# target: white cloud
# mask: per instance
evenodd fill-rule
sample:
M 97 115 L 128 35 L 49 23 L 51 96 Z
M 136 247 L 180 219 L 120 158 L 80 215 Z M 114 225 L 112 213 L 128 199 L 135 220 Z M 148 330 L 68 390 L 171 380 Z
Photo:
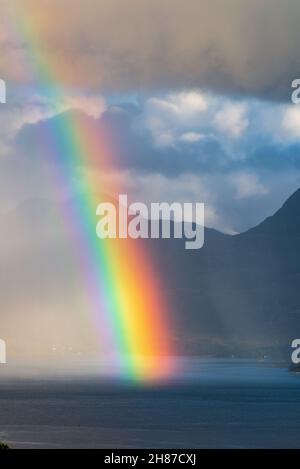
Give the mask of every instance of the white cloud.
M 225 98 L 221 96 L 214 96 L 203 93 L 199 91 L 192 90 L 166 94 L 164 97 L 151 97 L 146 102 L 140 120 L 140 126 L 149 130 L 152 136 L 154 143 L 157 147 L 176 147 L 177 143 L 194 144 L 201 141 L 206 137 L 210 138 L 213 136 L 227 143 L 234 141 L 248 130 L 249 124 L 248 113 L 251 106 L 244 102 L 236 102 Z
M 184 92 L 170 94 L 168 99 L 168 103 L 170 108 L 180 119 L 187 120 L 196 118 L 198 114 L 208 109 L 208 103 L 206 97 L 198 91 L 182 91 Z
M 249 122 L 247 116 L 247 108 L 244 104 L 238 103 L 228 103 L 220 110 L 215 114 L 214 122 L 213 122 L 218 131 L 227 134 L 231 137 L 236 138 L 240 137 L 244 132 L 248 126 Z
M 159 98 L 155 97 L 148 99 L 147 104 L 148 111 L 155 111 L 169 120 L 177 121 L 181 121 L 182 123 L 193 122 L 199 117 L 199 113 L 207 110 L 208 106 L 208 100 L 203 94 L 198 91 L 184 91 L 176 93 L 170 93 L 164 98 Z
M 257 174 L 246 172 L 237 172 L 232 175 L 232 180 L 236 193 L 236 198 L 241 199 L 249 197 L 262 196 L 268 194 L 268 189 L 260 182 Z
M 34 95 L 29 98 L 28 102 L 22 103 L 22 110 L 17 117 L 15 123 L 17 129 L 20 129 L 25 124 L 34 124 L 44 119 L 53 117 L 61 113 L 71 110 L 79 110 L 91 117 L 98 118 L 104 112 L 106 108 L 104 99 L 100 96 L 87 96 L 74 93 L 75 94 L 64 94 L 62 97 L 58 96 L 50 97 L 52 96 Z
M 159 147 L 167 147 L 174 146 L 183 134 L 189 139 L 193 138 L 197 133 L 191 129 L 198 125 L 208 107 L 208 101 L 207 97 L 198 91 L 183 91 L 181 92 L 168 94 L 163 98 L 151 97 L 146 102 L 143 117 L 143 125 L 151 132 L 155 145 Z
M 194 132 L 185 132 L 187 133 L 183 133 L 179 138 L 179 141 L 187 143 L 194 143 L 198 142 L 204 138 L 204 135 L 200 133 Z
M 135 173 L 133 178 L 133 173 L 127 172 L 124 176 L 123 180 L 125 185 L 127 179 L 127 187 L 129 187 L 132 201 L 137 200 L 149 204 L 153 202 L 166 202 L 170 203 L 175 202 L 205 203 L 205 226 L 212 227 L 224 232 L 232 234 L 236 232 L 232 227 L 230 220 L 226 219 L 227 212 L 222 210 L 219 203 L 219 198 L 222 200 L 219 193 L 222 188 L 220 185 L 216 191 L 218 175 L 205 175 L 186 173 L 179 176 L 175 180 L 171 177 L 156 173 L 142 174 Z M 224 193 L 228 192 L 226 188 L 230 185 L 224 184 Z M 193 219 L 188 215 L 187 221 Z M 155 193 L 152 191 L 155 186 Z
M 282 123 L 283 130 L 286 132 L 288 137 L 296 138 L 300 138 L 300 109 L 298 106 L 293 105 L 293 106 L 288 108 L 285 112 L 283 116 Z
M 51 118 L 64 112 L 72 110 L 78 110 L 93 118 L 99 118 L 106 109 L 105 101 L 102 96 L 96 95 L 86 95 L 75 93 L 64 94 L 61 98 L 56 96 L 46 96 L 39 94 L 28 94 L 22 93 L 19 95 L 17 89 L 14 98 L 14 99 L 1 106 L 0 121 L 0 157 L 8 153 L 14 138 L 21 129 L 27 124 L 35 124 L 42 120 Z

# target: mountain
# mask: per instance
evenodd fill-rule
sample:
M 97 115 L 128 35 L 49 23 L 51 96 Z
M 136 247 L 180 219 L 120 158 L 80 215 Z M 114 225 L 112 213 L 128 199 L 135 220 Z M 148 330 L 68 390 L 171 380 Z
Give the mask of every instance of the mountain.
M 178 353 L 189 355 L 195 354 L 253 356 L 290 354 L 290 342 L 300 335 L 300 188 L 285 203 L 277 212 L 255 227 L 239 235 L 226 235 L 211 229 L 205 229 L 205 244 L 201 250 L 186 250 L 183 239 L 138 240 L 151 254 L 152 259 L 163 279 L 163 287 L 170 304 L 170 333 Z M 88 299 L 82 288 L 83 277 L 76 264 L 69 232 L 58 206 L 45 200 L 32 200 L 24 203 L 2 219 L 1 226 L 2 240 L 0 244 L 1 274 L 0 290 L 1 304 L 1 337 L 8 337 L 11 350 L 22 351 L 29 343 L 29 348 L 36 346 L 36 353 L 61 343 L 66 348 L 75 342 L 80 350 L 93 350 L 97 338 L 91 336 L 93 327 L 86 313 Z
M 170 288 L 176 298 L 177 317 L 180 324 L 179 330 L 187 331 L 186 346 L 190 353 L 199 353 L 203 348 L 211 353 L 218 351 L 232 351 L 239 354 L 257 350 L 290 351 L 291 340 L 300 336 L 300 190 L 297 190 L 274 215 L 269 217 L 257 226 L 242 234 L 230 236 L 206 229 L 205 246 L 200 251 L 184 251 L 183 246 L 169 249 L 166 244 L 160 253 L 161 266 L 167 265 L 172 267 L 165 270 Z

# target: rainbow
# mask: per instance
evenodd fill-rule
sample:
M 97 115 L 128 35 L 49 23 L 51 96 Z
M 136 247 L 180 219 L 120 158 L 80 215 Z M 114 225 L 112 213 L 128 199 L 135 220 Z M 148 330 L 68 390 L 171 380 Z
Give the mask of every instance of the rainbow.
M 75 198 L 77 202 L 62 202 L 62 211 L 73 240 L 79 267 L 84 277 L 90 303 L 90 308 L 97 328 L 102 356 L 109 364 L 113 363 L 117 377 L 142 382 L 166 378 L 174 371 L 170 357 L 174 355 L 169 338 L 169 311 L 163 287 L 150 255 L 140 241 L 128 239 L 99 240 L 96 234 L 96 207 L 106 197 L 102 190 L 101 173 L 117 164 L 115 152 L 111 139 L 99 131 L 97 120 L 78 112 L 68 111 L 49 121 L 40 136 L 40 149 L 48 148 L 43 154 L 50 155 L 56 189 L 62 192 L 67 188 L 71 193 L 80 194 Z M 19 35 L 26 44 L 26 66 L 45 96 L 55 102 L 64 98 L 64 90 L 60 83 L 64 72 L 51 62 L 50 55 L 44 51 L 39 40 L 38 23 L 43 19 L 27 15 L 25 2 L 20 1 L 10 3 L 10 25 L 15 25 L 14 33 Z M 79 184 L 78 178 L 74 178 L 74 168 L 83 168 L 94 167 L 93 175 L 83 169 Z M 119 182 L 111 185 L 110 192 L 117 195 L 126 192 Z M 103 364 L 102 374 L 107 371 Z

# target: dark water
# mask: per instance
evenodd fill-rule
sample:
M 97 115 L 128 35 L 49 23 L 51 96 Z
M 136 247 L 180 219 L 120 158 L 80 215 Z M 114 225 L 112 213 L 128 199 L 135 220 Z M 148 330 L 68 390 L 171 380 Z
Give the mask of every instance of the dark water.
M 112 448 L 164 447 L 175 448 L 257 448 L 274 447 L 287 448 L 300 447 L 300 375 L 289 373 L 286 369 L 246 361 L 188 360 L 183 362 L 183 373 L 178 381 L 168 385 L 144 388 L 135 388 L 129 385 L 105 385 L 93 377 L 46 378 L 22 379 L 2 378 L 0 385 L 0 439 L 17 448 L 101 447 Z

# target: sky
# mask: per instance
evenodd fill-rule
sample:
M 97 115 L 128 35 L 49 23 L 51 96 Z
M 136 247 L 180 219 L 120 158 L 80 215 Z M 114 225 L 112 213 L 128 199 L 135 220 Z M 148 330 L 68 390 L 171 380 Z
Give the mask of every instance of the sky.
M 2 286 L 2 305 L 9 305 L 12 282 L 17 288 L 14 309 L 20 308 L 19 299 L 31 301 L 32 291 L 38 287 L 41 295 L 29 312 L 33 323 L 38 319 L 40 304 L 46 304 L 58 314 L 67 308 L 63 293 L 56 292 L 57 278 L 70 281 L 68 262 L 61 266 L 57 256 L 56 270 L 45 270 L 45 283 L 39 283 L 39 266 L 33 264 L 30 275 L 25 279 L 19 261 L 30 262 L 30 246 L 39 246 L 46 265 L 53 253 L 49 249 L 49 238 L 68 258 L 66 234 L 61 226 L 54 221 L 53 208 L 60 197 L 73 197 L 71 193 L 58 194 L 49 180 L 50 165 L 46 146 L 42 154 L 37 145 L 39 136 L 61 118 L 62 113 L 78 113 L 107 135 L 114 147 L 117 159 L 108 169 L 78 164 L 73 176 L 80 181 L 83 171 L 96 178 L 100 175 L 106 193 L 110 195 L 112 185 L 125 187 L 131 200 L 150 203 L 159 201 L 205 202 L 205 225 L 229 234 L 242 232 L 254 226 L 276 211 L 293 192 L 300 187 L 300 107 L 291 102 L 291 84 L 300 74 L 300 10 L 298 0 L 209 0 L 0 0 L 0 76 L 7 84 L 7 104 L 0 104 L 0 202 L 1 228 L 4 240 L 0 247 L 0 256 L 7 261 L 7 285 Z M 43 56 L 47 58 L 57 82 L 64 92 L 59 102 L 43 89 L 32 75 L 32 69 L 30 45 L 23 30 L 31 26 Z M 52 321 L 50 317 L 41 324 L 45 333 L 39 339 L 52 341 L 48 333 Z M 44 214 L 43 222 L 38 227 L 34 222 L 38 212 Z M 86 300 L 73 297 L 70 310 Z M 17 321 L 26 325 L 28 318 L 18 317 Z M 13 332 L 15 324 L 10 322 L 8 326 Z M 91 340 L 88 331 L 84 340 Z M 79 321 L 78 330 L 85 329 Z M 68 315 L 62 319 L 68 324 Z
M 214 0 L 210 2 L 195 1 L 99 0 L 65 0 L 63 9 L 60 1 L 28 0 L 25 7 L 30 11 L 37 37 L 49 58 L 64 89 L 64 102 L 53 102 L 38 89 L 28 71 L 27 56 L 28 44 L 21 33 L 22 20 L 14 22 L 9 14 L 1 16 L 0 49 L 1 53 L 0 76 L 7 82 L 7 104 L 0 108 L 1 129 L 0 134 L 0 211 L 5 212 L 23 200 L 38 197 L 53 198 L 44 181 L 45 161 L 28 153 L 25 145 L 42 125 L 57 118 L 61 112 L 82 111 L 89 119 L 97 119 L 99 127 L 108 127 L 117 140 L 120 158 L 118 167 L 108 175 L 108 191 L 111 178 L 122 179 L 133 199 L 144 201 L 197 201 L 206 203 L 206 225 L 227 233 L 238 233 L 253 226 L 275 211 L 300 184 L 299 166 L 300 108 L 291 103 L 291 83 L 299 71 L 298 45 L 300 10 L 296 1 L 290 0 L 287 5 L 275 0 L 258 1 Z M 6 14 L 9 1 L 1 0 L 2 11 Z M 26 179 L 23 171 L 26 166 Z

